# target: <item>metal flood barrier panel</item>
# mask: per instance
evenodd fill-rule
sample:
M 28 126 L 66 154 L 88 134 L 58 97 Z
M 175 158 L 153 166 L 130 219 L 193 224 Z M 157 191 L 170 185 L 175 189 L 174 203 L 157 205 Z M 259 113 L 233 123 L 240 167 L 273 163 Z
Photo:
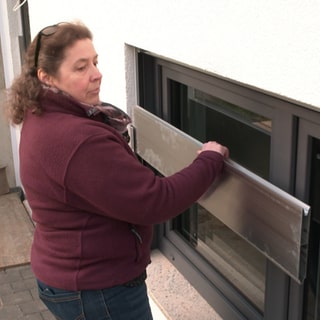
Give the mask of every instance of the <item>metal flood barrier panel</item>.
M 291 277 L 300 283 L 304 280 L 306 275 L 307 253 L 308 233 L 310 210 L 309 206 L 232 161 L 226 159 L 224 171 L 201 199 L 197 202 L 233 231 L 257 248 L 264 256 L 278 266 Z M 202 144 L 193 138 L 137 105 L 133 111 L 133 148 L 138 155 L 164 176 L 171 175 L 188 165 L 194 160 Z

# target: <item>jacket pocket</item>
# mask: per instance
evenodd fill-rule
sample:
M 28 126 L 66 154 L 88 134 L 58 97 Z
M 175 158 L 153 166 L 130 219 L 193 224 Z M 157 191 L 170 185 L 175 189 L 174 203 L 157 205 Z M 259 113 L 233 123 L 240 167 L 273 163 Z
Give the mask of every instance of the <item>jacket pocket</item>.
M 137 262 L 141 259 L 142 251 L 142 247 L 143 241 L 141 236 L 137 230 L 133 225 L 130 225 L 130 229 L 133 234 L 135 239 L 136 255 L 135 262 Z

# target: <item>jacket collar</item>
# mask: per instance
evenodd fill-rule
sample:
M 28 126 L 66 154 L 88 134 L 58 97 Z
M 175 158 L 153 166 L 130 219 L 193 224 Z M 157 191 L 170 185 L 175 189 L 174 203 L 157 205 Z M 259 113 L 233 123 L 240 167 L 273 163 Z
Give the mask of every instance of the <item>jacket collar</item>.
M 70 113 L 78 116 L 87 117 L 104 122 L 112 127 L 122 134 L 127 131 L 127 127 L 131 122 L 131 118 L 124 111 L 109 103 L 102 102 L 97 105 L 91 105 L 80 102 L 76 100 L 72 97 L 64 92 L 59 90 L 55 88 L 49 87 L 43 85 L 42 88 L 40 98 L 40 102 L 45 112 L 55 112 Z

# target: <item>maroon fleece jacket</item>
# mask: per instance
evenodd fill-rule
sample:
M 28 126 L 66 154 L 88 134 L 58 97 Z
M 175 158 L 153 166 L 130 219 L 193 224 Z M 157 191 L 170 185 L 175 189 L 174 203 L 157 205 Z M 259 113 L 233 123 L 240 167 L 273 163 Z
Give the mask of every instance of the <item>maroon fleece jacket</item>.
M 123 138 L 115 129 L 100 121 L 88 118 L 80 103 L 66 96 L 49 91 L 40 100 L 45 112 L 40 116 L 28 113 L 22 127 L 20 146 L 20 166 L 21 178 L 32 212 L 32 217 L 36 224 L 31 256 L 31 262 L 34 273 L 39 280 L 54 287 L 69 290 L 94 290 L 106 288 L 121 284 L 133 279 L 142 273 L 150 262 L 150 247 L 153 225 L 174 217 L 184 211 L 204 193 L 222 169 L 223 165 L 223 157 L 218 153 L 211 151 L 202 152 L 190 166 L 167 178 L 157 176 L 148 168 L 141 164 Z

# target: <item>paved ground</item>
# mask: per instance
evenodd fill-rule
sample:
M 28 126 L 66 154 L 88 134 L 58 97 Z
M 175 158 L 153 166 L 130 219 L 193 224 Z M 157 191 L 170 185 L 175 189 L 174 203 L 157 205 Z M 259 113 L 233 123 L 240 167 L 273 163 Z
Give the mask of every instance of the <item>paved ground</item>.
M 0 270 L 0 320 L 55 320 L 55 319 L 40 300 L 38 296 L 35 279 L 29 264 L 22 266 L 5 269 Z M 151 298 L 150 302 L 154 318 L 154 320 L 163 320 L 167 319 Z
M 154 320 L 222 320 L 219 316 L 197 292 L 170 262 L 158 250 L 154 250 L 151 255 L 153 263 L 148 267 L 148 275 L 147 282 L 149 293 L 150 302 Z M 0 320 L 55 320 L 38 297 L 35 279 L 29 264 L 27 265 L 0 270 Z
M 47 310 L 43 303 L 39 300 L 34 277 L 29 265 L 0 270 L 0 320 L 53 320 L 55 319 Z

